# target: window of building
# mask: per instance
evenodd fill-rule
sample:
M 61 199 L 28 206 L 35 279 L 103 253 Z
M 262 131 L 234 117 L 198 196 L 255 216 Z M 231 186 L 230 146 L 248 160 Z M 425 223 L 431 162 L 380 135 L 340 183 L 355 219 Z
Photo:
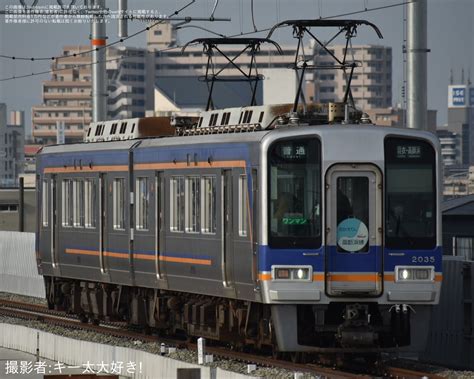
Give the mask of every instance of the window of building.
M 148 208 L 149 202 L 148 181 L 148 177 L 136 178 L 136 230 L 148 230 Z
M 76 227 L 84 227 L 84 184 L 83 180 L 77 179 L 73 181 L 73 225 Z
M 125 178 L 115 178 L 113 184 L 113 228 L 116 230 L 120 230 L 125 229 Z
M 95 228 L 95 223 L 94 215 L 96 200 L 96 190 L 95 183 L 93 179 L 85 179 L 84 184 L 84 223 L 85 227 L 90 228 Z
M 213 176 L 202 177 L 202 181 L 201 188 L 202 188 L 201 197 L 202 198 L 201 205 L 202 210 L 201 213 L 201 229 L 202 233 L 207 234 L 216 234 L 216 178 Z
M 0 211 L 1 213 L 18 212 L 18 204 L 0 204 Z
M 184 209 L 185 205 L 184 196 L 184 192 L 185 187 L 184 182 L 184 177 L 180 176 L 170 178 L 170 230 L 174 232 L 184 232 Z
M 199 232 L 200 201 L 200 177 L 186 177 L 186 199 L 185 203 L 186 223 L 185 228 L 186 232 L 191 233 L 195 233 Z
M 41 187 L 42 195 L 42 225 L 45 227 L 49 226 L 48 225 L 49 206 L 48 187 L 48 182 L 45 178 L 42 182 L 42 189 Z
M 62 181 L 62 226 L 67 227 L 72 226 L 72 180 L 66 179 Z
M 239 235 L 246 238 L 247 234 L 248 208 L 248 197 L 247 176 L 242 174 L 239 178 L 239 216 L 238 214 L 239 220 Z

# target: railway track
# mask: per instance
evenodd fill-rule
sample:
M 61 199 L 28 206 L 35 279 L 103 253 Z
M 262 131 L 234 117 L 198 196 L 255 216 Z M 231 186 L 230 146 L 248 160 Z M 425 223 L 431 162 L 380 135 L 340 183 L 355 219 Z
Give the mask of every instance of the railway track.
M 76 316 L 67 314 L 64 312 L 48 309 L 45 305 L 26 303 L 4 299 L 0 299 L 0 315 L 19 319 L 37 321 L 47 324 L 66 328 L 93 332 L 114 337 L 145 342 L 164 343 L 169 346 L 180 348 L 186 348 L 190 350 L 197 350 L 196 344 L 188 341 L 165 338 L 130 330 L 124 322 L 104 322 L 98 325 L 93 323 L 85 323 Z M 231 350 L 227 348 L 218 346 L 206 346 L 206 353 L 211 354 L 220 359 L 226 359 L 251 364 L 255 364 L 259 367 L 273 367 L 295 372 L 308 373 L 319 377 L 340 379 L 345 378 L 369 378 L 374 375 L 361 372 L 351 372 L 329 367 L 322 366 L 314 363 L 294 363 L 290 361 Z M 380 369 L 378 376 L 394 378 L 420 378 L 441 379 L 444 377 L 431 373 L 411 370 L 406 368 L 388 366 Z

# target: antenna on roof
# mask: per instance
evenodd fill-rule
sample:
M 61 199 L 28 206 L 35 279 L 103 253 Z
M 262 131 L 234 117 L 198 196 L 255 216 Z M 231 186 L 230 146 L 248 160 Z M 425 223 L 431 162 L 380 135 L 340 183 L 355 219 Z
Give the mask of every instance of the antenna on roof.
M 305 71 L 311 69 L 342 69 L 347 79 L 347 69 L 350 68 L 349 78 L 347 80 L 343 103 L 346 104 L 349 98 L 351 107 L 355 109 L 355 107 L 350 86 L 352 80 L 354 69 L 360 65 L 355 61 L 347 62 L 347 50 L 351 41 L 357 34 L 357 27 L 361 25 L 366 25 L 371 27 L 376 33 L 379 38 L 384 38 L 376 25 L 365 20 L 359 20 L 345 19 L 339 20 L 317 19 L 308 19 L 306 20 L 287 20 L 279 23 L 272 27 L 266 38 L 270 38 L 276 29 L 287 26 L 293 26 L 293 35 L 298 41 L 293 68 L 296 72 L 301 71 L 299 75 L 299 84 L 293 107 L 293 112 L 297 111 L 298 104 L 302 95 L 302 87 Z M 309 34 L 319 46 L 321 46 L 336 62 L 335 66 L 326 66 L 310 63 L 311 59 L 307 59 L 304 53 L 303 46 L 303 39 L 305 34 Z M 310 30 L 313 27 L 336 27 L 340 30 L 326 43 L 321 42 Z M 337 58 L 332 51 L 326 48 L 332 41 L 345 32 L 346 43 L 342 59 Z M 299 58 L 301 53 L 302 59 Z
M 267 38 L 198 38 L 187 43 L 182 49 L 183 53 L 189 45 L 198 43 L 203 45 L 204 53 L 208 56 L 205 75 L 198 78 L 207 83 L 209 93 L 206 110 L 214 109 L 213 95 L 214 85 L 217 82 L 248 82 L 251 90 L 251 96 L 250 105 L 256 105 L 256 92 L 259 82 L 263 79 L 262 75 L 258 74 L 256 56 L 260 50 L 261 43 L 268 43 L 275 47 L 276 51 L 282 55 L 282 48 L 275 42 Z M 244 71 L 241 64 L 236 63 L 237 59 L 246 53 L 250 54 L 250 60 L 248 72 Z M 224 52 L 219 45 L 242 45 L 242 49 L 236 51 L 235 53 L 227 51 Z M 223 72 L 228 69 L 237 69 L 242 75 L 236 78 L 224 77 Z M 227 62 L 221 69 L 215 69 L 215 56 L 222 56 Z

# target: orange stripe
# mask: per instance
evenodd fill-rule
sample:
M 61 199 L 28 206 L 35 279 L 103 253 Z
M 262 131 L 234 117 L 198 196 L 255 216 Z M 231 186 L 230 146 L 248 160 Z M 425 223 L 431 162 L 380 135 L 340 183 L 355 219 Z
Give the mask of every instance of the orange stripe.
M 378 275 L 376 274 L 332 274 L 328 276 L 328 280 L 333 281 L 337 281 L 358 282 L 363 282 L 376 281 L 380 280 Z
M 209 265 L 213 264 L 211 260 L 204 259 L 188 258 L 175 257 L 165 256 L 160 256 L 159 259 L 161 261 L 173 262 L 180 263 L 187 263 L 205 265 Z
M 164 256 L 160 256 L 160 261 L 165 261 L 179 263 L 187 263 L 205 265 L 212 265 L 212 261 L 205 259 L 185 258 Z M 99 252 L 97 251 L 86 250 L 78 249 L 66 249 L 66 254 L 74 254 L 95 256 L 99 256 Z M 127 259 L 129 258 L 129 254 L 127 253 L 107 252 L 103 252 L 104 256 Z M 155 260 L 155 255 L 139 254 L 133 254 L 134 258 L 145 260 Z
M 145 163 L 135 164 L 134 167 L 135 170 L 148 170 L 155 169 L 153 170 L 166 169 L 181 169 L 204 168 L 218 168 L 237 167 L 246 168 L 246 161 L 237 160 L 235 161 L 211 161 L 211 163 L 205 162 L 199 162 L 195 163 L 191 161 L 189 165 L 187 162 L 165 163 Z
M 78 249 L 67 249 L 64 251 L 68 254 L 77 254 L 84 255 L 99 256 L 99 252 L 98 251 L 94 251 Z
M 435 281 L 437 282 L 441 282 L 443 279 L 443 275 L 441 274 L 436 274 L 435 277 Z
M 106 44 L 106 39 L 91 39 L 91 42 L 92 46 L 105 46 Z
M 139 254 L 133 254 L 134 258 L 145 260 L 155 260 L 156 258 L 156 256 L 155 255 Z
M 270 280 L 272 279 L 272 275 L 268 273 L 260 273 L 259 276 L 259 280 L 264 281 Z
M 313 281 L 324 281 L 325 275 L 323 274 L 313 274 Z
M 84 166 L 81 168 L 77 165 L 75 169 L 73 166 L 67 167 L 49 167 L 44 169 L 44 173 L 70 173 L 93 172 L 99 172 L 106 171 L 110 172 L 115 171 L 113 172 L 120 171 L 128 171 L 128 165 L 112 165 L 110 166 L 94 166 L 90 167 L 88 166 Z

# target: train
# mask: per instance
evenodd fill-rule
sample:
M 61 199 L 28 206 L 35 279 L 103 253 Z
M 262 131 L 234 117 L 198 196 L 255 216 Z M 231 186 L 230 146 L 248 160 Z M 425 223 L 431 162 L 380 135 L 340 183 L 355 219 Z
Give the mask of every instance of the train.
M 120 320 L 167 334 L 206 338 L 239 347 L 269 348 L 275 353 L 366 352 L 396 349 L 414 343 L 414 334 L 426 329 L 431 308 L 438 303 L 442 281 L 440 147 L 435 135 L 425 131 L 376 126 L 364 114 L 347 122 L 331 117 L 331 103 L 307 120 L 289 104 L 231 108 L 206 111 L 182 126 L 165 118 L 120 120 L 91 123 L 84 142 L 44 147 L 37 155 L 37 199 L 38 205 L 36 247 L 38 270 L 44 276 L 48 305 L 80 315 L 84 321 Z

